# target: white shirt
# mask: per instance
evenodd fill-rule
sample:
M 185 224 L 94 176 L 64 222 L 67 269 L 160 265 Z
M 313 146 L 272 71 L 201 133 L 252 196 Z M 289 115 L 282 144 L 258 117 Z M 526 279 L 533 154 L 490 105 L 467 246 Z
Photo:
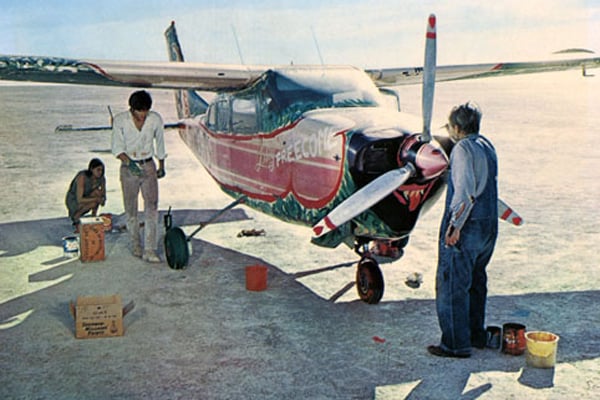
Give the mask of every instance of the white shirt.
M 131 160 L 144 160 L 155 156 L 160 160 L 164 160 L 167 155 L 165 151 L 164 136 L 164 126 L 162 118 L 159 114 L 153 111 L 149 111 L 143 125 L 141 131 L 136 128 L 131 111 L 127 111 L 118 114 L 114 117 L 111 143 L 112 153 L 116 156 L 124 152 Z

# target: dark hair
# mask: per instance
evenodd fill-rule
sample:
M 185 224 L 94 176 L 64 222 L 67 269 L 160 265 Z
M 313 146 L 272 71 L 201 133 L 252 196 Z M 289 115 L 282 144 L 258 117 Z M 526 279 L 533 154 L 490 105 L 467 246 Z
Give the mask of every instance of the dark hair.
M 465 103 L 465 104 L 454 107 L 450 113 L 449 120 L 451 125 L 456 126 L 467 134 L 471 134 L 478 133 L 480 129 L 480 123 L 482 114 L 479 108 L 476 104 L 469 102 Z
M 104 169 L 103 170 L 102 176 L 104 176 L 105 168 L 103 163 L 100 159 L 96 158 L 91 159 L 88 166 L 88 170 L 86 171 L 86 175 L 88 176 L 92 176 L 92 170 L 100 166 Z
M 144 90 L 140 90 L 132 93 L 129 99 L 129 105 L 132 110 L 143 111 L 151 110 L 150 109 L 152 105 L 152 99 L 149 93 Z

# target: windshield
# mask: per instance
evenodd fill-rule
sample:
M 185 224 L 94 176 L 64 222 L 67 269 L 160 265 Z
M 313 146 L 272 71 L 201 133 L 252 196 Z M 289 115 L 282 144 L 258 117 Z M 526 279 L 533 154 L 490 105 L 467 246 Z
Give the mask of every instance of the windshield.
M 312 68 L 294 68 L 274 71 L 271 83 L 271 95 L 281 109 L 294 105 L 312 103 L 314 108 L 335 107 L 379 106 L 381 102 L 381 95 L 369 77 L 359 70 L 347 67 L 318 69 Z

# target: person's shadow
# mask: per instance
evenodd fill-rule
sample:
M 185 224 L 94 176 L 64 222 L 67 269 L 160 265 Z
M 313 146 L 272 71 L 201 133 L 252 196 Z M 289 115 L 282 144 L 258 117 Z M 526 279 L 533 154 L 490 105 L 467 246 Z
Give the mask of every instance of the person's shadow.
M 11 257 L 26 253 L 43 246 L 61 246 L 63 238 L 74 234 L 70 219 L 66 217 L 61 217 L 27 221 L 9 222 L 0 224 L 0 259 Z M 190 225 L 191 226 L 198 225 L 208 220 L 220 210 L 202 209 L 182 209 L 171 211 L 173 224 L 180 226 Z M 213 223 L 245 220 L 249 218 L 243 209 L 233 209 L 220 216 Z M 125 233 L 126 218 L 124 214 L 113 215 L 112 222 L 113 230 L 118 233 Z M 159 229 L 163 229 L 164 216 L 167 212 L 162 209 L 159 213 Z M 105 236 L 108 245 L 117 239 L 111 238 L 112 233 Z M 46 264 L 52 265 L 62 260 L 46 260 Z M 140 213 L 139 220 L 143 222 L 143 213 Z

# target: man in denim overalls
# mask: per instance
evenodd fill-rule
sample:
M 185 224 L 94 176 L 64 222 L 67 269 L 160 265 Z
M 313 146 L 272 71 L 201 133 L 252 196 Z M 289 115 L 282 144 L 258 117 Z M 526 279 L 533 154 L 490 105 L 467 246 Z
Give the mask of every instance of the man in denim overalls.
M 448 184 L 445 208 L 440 230 L 438 263 L 436 281 L 436 306 L 439 324 L 442 332 L 440 344 L 429 346 L 428 351 L 435 356 L 465 358 L 471 356 L 471 347 L 484 348 L 486 341 L 486 334 L 484 324 L 487 289 L 486 267 L 492 256 L 498 232 L 497 157 L 493 146 L 490 141 L 479 134 L 481 113 L 477 106 L 470 102 L 453 108 L 449 117 L 448 130 L 451 138 L 455 143 L 450 156 L 450 177 Z

